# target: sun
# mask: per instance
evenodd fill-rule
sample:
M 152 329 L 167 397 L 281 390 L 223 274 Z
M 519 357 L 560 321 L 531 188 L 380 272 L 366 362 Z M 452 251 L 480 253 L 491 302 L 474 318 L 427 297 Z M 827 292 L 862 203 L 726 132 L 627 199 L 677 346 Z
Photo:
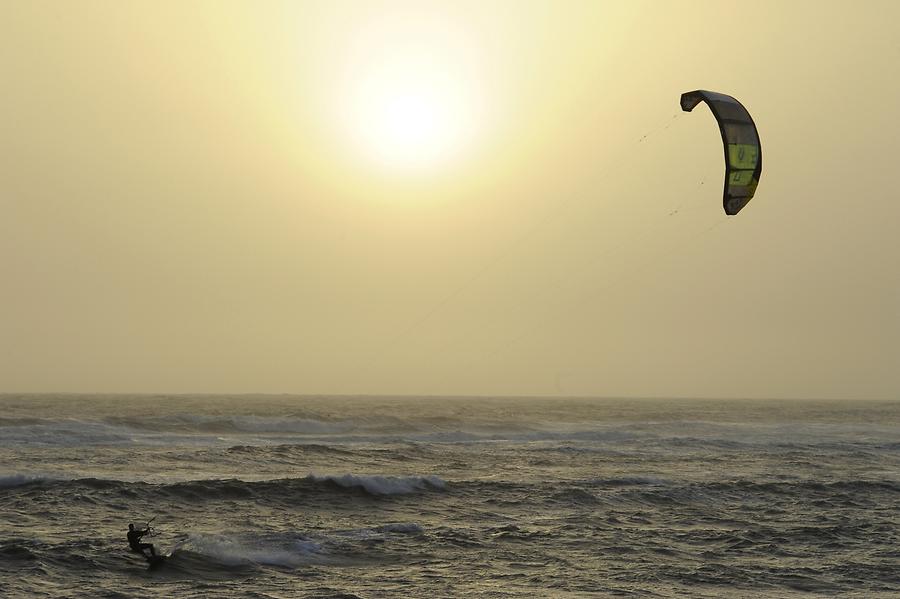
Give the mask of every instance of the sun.
M 474 111 L 456 85 L 435 68 L 407 62 L 383 67 L 374 64 L 370 71 L 358 81 L 352 99 L 348 121 L 360 150 L 370 158 L 388 167 L 408 169 L 420 169 L 444 162 L 461 150 L 471 133 Z
M 465 42 L 444 27 L 424 26 L 420 21 L 413 30 L 398 25 L 373 27 L 355 40 L 355 45 L 347 53 L 343 71 L 338 117 L 345 139 L 349 140 L 355 153 L 371 165 L 392 172 L 430 171 L 446 166 L 462 156 L 476 136 L 481 115 L 477 72 Z

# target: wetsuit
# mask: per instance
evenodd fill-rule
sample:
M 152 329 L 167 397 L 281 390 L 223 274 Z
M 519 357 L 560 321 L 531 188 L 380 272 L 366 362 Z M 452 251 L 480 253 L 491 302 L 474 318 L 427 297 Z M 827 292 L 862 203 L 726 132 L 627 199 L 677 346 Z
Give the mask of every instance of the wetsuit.
M 149 533 L 149 528 L 142 530 L 129 530 L 127 534 L 129 545 L 134 552 L 140 553 L 146 556 L 144 552 L 145 549 L 149 549 L 152 556 L 156 556 L 153 544 L 140 542 L 141 537 Z

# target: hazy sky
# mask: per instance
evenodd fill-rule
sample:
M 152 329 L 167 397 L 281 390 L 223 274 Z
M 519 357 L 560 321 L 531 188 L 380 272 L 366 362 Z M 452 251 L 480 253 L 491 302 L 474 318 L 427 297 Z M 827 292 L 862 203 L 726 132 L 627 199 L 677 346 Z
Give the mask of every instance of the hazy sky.
M 0 391 L 360 393 L 899 398 L 900 385 L 900 2 L 534 2 L 50 2 L 5 0 L 0 21 Z M 680 93 L 700 88 L 729 93 L 742 101 L 757 122 L 763 146 L 763 176 L 755 199 L 735 218 L 722 213 L 723 150 L 715 121 L 704 104 L 688 114 L 679 110 Z

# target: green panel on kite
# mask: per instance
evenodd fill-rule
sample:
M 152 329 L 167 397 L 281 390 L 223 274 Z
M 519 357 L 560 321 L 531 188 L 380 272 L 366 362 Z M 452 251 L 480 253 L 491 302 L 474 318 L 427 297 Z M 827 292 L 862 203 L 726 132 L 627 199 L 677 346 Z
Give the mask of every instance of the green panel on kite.
M 755 169 L 758 160 L 759 150 L 759 145 L 741 144 L 728 144 L 729 163 L 732 168 L 739 169 L 751 170 Z
M 752 170 L 745 170 L 739 171 L 735 170 L 730 172 L 728 180 L 728 186 L 749 186 L 754 179 Z

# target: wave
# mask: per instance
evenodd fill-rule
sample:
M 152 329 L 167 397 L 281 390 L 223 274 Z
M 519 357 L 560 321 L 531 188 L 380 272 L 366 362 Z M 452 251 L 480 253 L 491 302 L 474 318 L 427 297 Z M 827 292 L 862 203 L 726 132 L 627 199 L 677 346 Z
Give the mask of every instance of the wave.
M 754 423 L 720 423 L 695 421 L 637 422 L 569 422 L 502 420 L 473 417 L 436 418 L 427 416 L 403 418 L 384 415 L 336 414 L 295 411 L 284 415 L 179 413 L 164 415 L 123 416 L 113 415 L 96 418 L 51 418 L 7 416 L 0 418 L 0 446 L 161 445 L 206 445 L 244 447 L 278 444 L 326 444 L 367 442 L 394 443 L 401 441 L 440 444 L 465 444 L 502 441 L 549 445 L 528 450 L 563 452 L 602 452 L 639 446 L 658 450 L 702 448 L 741 451 L 749 447 L 783 449 L 817 447 L 896 451 L 897 427 L 889 425 L 861 427 L 853 424 L 815 424 L 791 426 Z
M 263 445 L 233 445 L 223 450 L 227 457 L 241 459 L 246 457 L 256 460 L 304 460 L 326 458 L 357 463 L 362 459 L 368 461 L 382 461 L 394 464 L 398 462 L 417 461 L 435 455 L 434 449 L 427 446 L 411 443 L 391 443 L 387 445 L 358 444 L 348 445 L 340 444 L 306 443 L 289 442 Z
M 804 510 L 813 509 L 818 513 L 834 509 L 866 509 L 883 501 L 896 502 L 900 493 L 900 484 L 892 481 L 849 480 L 843 481 L 762 481 L 736 480 L 732 481 L 699 482 L 683 484 L 627 486 L 620 488 L 610 488 L 604 492 L 597 491 L 597 495 L 605 502 L 620 505 L 644 505 L 668 508 L 690 506 L 704 510 L 730 510 L 737 506 L 757 505 L 772 509 Z
M 437 476 L 407 476 L 403 477 L 391 476 L 363 476 L 346 474 L 337 476 L 333 475 L 320 476 L 316 475 L 309 475 L 310 479 L 317 482 L 331 482 L 341 487 L 353 489 L 362 489 L 373 495 L 398 495 L 407 494 L 430 490 L 446 490 L 446 483 Z
M 721 491 L 739 491 L 757 493 L 770 493 L 784 495 L 791 495 L 799 491 L 811 493 L 836 492 L 855 494 L 860 493 L 864 494 L 877 492 L 900 493 L 900 482 L 891 480 L 858 480 L 830 481 L 826 482 L 813 480 L 785 481 L 765 481 L 761 482 L 745 480 L 707 483 L 703 485 L 706 489 Z
M 292 454 L 296 453 L 301 454 L 345 456 L 354 456 L 356 452 L 339 446 L 335 446 L 316 443 L 284 443 L 284 444 L 260 446 L 258 445 L 237 445 L 226 448 L 226 452 L 232 454 L 242 454 L 254 456 L 265 456 L 273 454 Z
M 0 491 L 11 492 L 35 487 L 67 493 L 77 489 L 94 491 L 97 497 L 113 499 L 144 497 L 157 501 L 162 498 L 198 503 L 217 500 L 251 500 L 295 507 L 306 501 L 329 500 L 335 493 L 377 497 L 395 496 L 446 490 L 447 484 L 438 476 L 392 476 L 347 474 L 339 475 L 327 475 L 311 474 L 304 477 L 256 481 L 245 481 L 237 479 L 207 479 L 161 484 L 92 478 L 60 479 L 40 475 L 16 474 L 0 477 Z
M 286 433 L 316 435 L 344 434 L 358 429 L 360 424 L 350 420 L 335 421 L 310 418 L 302 418 L 244 415 L 223 416 L 214 415 L 176 414 L 168 416 L 136 417 L 106 417 L 102 422 L 135 430 L 186 432 L 211 433 Z
M 24 562 L 35 561 L 39 558 L 34 551 L 32 546 L 35 542 L 25 539 L 20 539 L 14 538 L 9 540 L 0 541 L 0 556 L 4 561 L 17 562 Z
M 373 529 L 377 532 L 409 534 L 421 534 L 424 532 L 421 526 L 415 523 L 394 523 L 383 525 Z
M 601 478 L 591 479 L 583 482 L 589 485 L 603 487 L 622 487 L 635 486 L 658 485 L 667 485 L 668 481 L 657 477 L 647 476 L 623 476 L 621 477 Z
M 228 442 L 219 435 L 305 436 L 316 437 L 351 436 L 357 427 L 353 422 L 329 422 L 306 419 L 289 419 L 247 416 L 243 417 L 215 417 L 188 415 L 168 417 L 134 418 L 109 417 L 99 420 L 32 418 L 0 419 L 0 445 L 8 446 L 31 445 L 54 446 L 113 445 L 145 444 L 154 445 L 173 445 L 222 444 Z
M 375 498 L 449 491 L 449 484 L 439 476 L 431 475 L 311 474 L 301 477 L 264 480 L 204 479 L 159 484 L 98 478 L 63 478 L 41 473 L 0 474 L 0 493 L 12 493 L 34 487 L 65 492 L 87 489 L 115 499 L 141 497 L 154 500 L 164 497 L 194 503 L 218 500 L 251 500 L 297 507 L 305 501 L 328 501 L 336 494 Z M 629 475 L 577 480 L 563 487 L 555 480 L 533 481 L 473 480 L 455 481 L 452 485 L 456 492 L 501 498 L 538 493 L 559 500 L 585 502 L 612 496 L 685 501 L 734 497 L 818 497 L 833 500 L 862 500 L 874 495 L 897 496 L 900 492 L 900 481 L 891 479 L 803 480 L 758 480 L 742 479 L 699 482 L 680 482 L 647 475 Z
M 405 495 L 446 489 L 446 482 L 435 476 L 387 476 L 346 474 L 340 475 L 321 475 L 311 474 L 301 478 L 289 478 L 263 481 L 221 480 L 201 480 L 162 485 L 153 490 L 158 493 L 194 503 L 219 499 L 239 500 L 243 499 L 274 503 L 296 507 L 305 502 L 312 502 L 325 495 L 325 500 L 336 492 L 342 494 L 350 492 L 359 495 L 374 497 Z
M 553 493 L 549 499 L 550 503 L 557 503 L 573 505 L 594 505 L 600 502 L 596 495 L 584 489 L 578 488 L 569 488 Z

